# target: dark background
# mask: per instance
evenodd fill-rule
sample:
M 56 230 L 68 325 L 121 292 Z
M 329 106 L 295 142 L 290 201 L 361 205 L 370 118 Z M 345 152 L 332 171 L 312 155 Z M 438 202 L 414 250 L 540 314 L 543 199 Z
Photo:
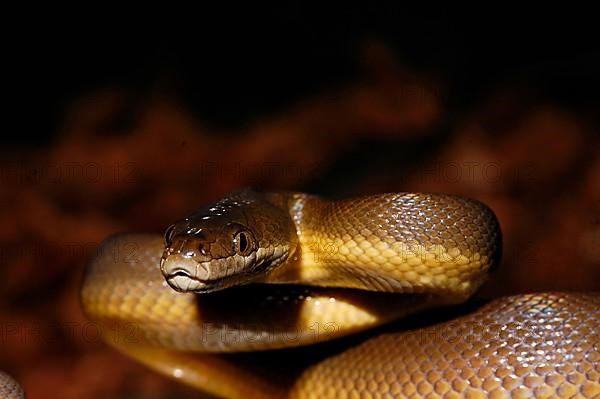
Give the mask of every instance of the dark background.
M 5 39 L 9 56 L 5 61 L 14 75 L 7 75 L 21 90 L 14 105 L 19 112 L 18 134 L 6 137 L 18 143 L 47 142 L 61 125 L 65 107 L 85 93 L 111 86 L 127 88 L 142 96 L 152 92 L 173 93 L 202 121 L 217 126 L 239 126 L 265 114 L 283 111 L 300 99 L 342 86 L 365 74 L 356 50 L 368 40 L 382 41 L 395 53 L 402 65 L 434 76 L 443 81 L 446 90 L 444 101 L 454 111 L 473 106 L 506 85 L 522 85 L 539 95 L 567 106 L 597 104 L 598 74 L 598 27 L 594 15 L 583 10 L 566 9 L 526 11 L 501 7 L 482 10 L 479 15 L 449 8 L 415 12 L 385 3 L 377 6 L 351 6 L 332 9 L 289 3 L 278 7 L 225 10 L 201 9 L 188 13 L 166 9 L 161 18 L 144 14 L 127 15 L 100 8 L 79 17 L 54 19 L 43 16 L 30 16 Z
M 270 9 L 156 10 L 153 16 L 97 8 L 59 19 L 38 9 L 35 16 L 15 17 L 4 36 L 5 98 L 8 102 L 0 161 L 1 174 L 0 367 L 17 376 L 32 398 L 123 397 L 164 397 L 193 394 L 131 362 L 86 333 L 86 321 L 79 308 L 77 293 L 84 264 L 101 240 L 115 231 L 160 231 L 176 218 L 241 186 L 306 191 L 336 198 L 387 191 L 435 191 L 461 194 L 485 201 L 498 214 L 505 236 L 504 262 L 479 295 L 484 298 L 542 290 L 598 290 L 600 286 L 600 227 L 599 88 L 600 52 L 594 12 L 560 9 L 550 14 L 503 8 L 480 10 L 476 14 L 442 8 L 419 13 L 388 5 L 328 9 L 290 4 Z

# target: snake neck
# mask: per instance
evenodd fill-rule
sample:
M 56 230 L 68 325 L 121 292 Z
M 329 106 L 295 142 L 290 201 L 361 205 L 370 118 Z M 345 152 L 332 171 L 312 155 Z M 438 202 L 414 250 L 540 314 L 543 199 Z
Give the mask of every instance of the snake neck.
M 354 288 L 375 291 L 411 293 L 434 293 L 460 303 L 473 293 L 485 280 L 489 270 L 498 262 L 500 247 L 488 244 L 499 242 L 500 232 L 496 218 L 491 211 L 481 203 L 453 196 L 409 193 L 387 194 L 341 201 L 332 201 L 305 194 L 275 194 L 270 200 L 279 206 L 286 207 L 296 229 L 298 245 L 287 261 L 265 278 L 270 283 L 298 283 L 321 286 Z

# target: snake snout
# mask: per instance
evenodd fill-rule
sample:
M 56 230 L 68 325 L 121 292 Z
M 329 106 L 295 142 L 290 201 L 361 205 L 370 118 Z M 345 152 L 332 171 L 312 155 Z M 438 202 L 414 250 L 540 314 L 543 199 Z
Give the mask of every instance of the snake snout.
M 209 270 L 204 267 L 189 257 L 178 254 L 175 254 L 164 257 L 161 261 L 161 270 L 168 284 L 174 289 L 180 292 L 185 292 L 202 290 L 207 284 L 202 281 L 207 281 L 210 276 Z

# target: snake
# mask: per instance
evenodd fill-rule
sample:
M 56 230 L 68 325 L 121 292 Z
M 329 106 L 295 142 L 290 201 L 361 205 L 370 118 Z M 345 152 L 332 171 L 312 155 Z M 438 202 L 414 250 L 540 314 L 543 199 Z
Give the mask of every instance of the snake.
M 0 398 L 5 399 L 20 399 L 25 398 L 25 392 L 16 380 L 10 375 L 0 370 Z
M 333 200 L 296 192 L 259 192 L 245 188 L 197 210 L 168 227 L 164 234 L 116 234 L 100 245 L 86 269 L 80 296 L 84 311 L 110 345 L 160 373 L 215 396 L 226 398 L 443 398 L 600 397 L 600 294 L 545 292 L 504 297 L 472 306 L 466 314 L 452 315 L 452 309 L 468 300 L 499 265 L 502 249 L 501 227 L 493 211 L 481 202 L 453 195 L 402 192 Z M 436 320 L 439 311 L 449 310 L 451 318 Z M 421 325 L 416 314 L 429 315 L 429 322 Z

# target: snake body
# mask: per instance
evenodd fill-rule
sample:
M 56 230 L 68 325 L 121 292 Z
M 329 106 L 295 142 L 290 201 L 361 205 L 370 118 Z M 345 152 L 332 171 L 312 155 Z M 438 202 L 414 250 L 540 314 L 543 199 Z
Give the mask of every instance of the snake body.
M 111 237 L 101 246 L 88 266 L 82 289 L 82 302 L 87 315 L 99 325 L 108 343 L 159 371 L 218 396 L 233 398 L 442 397 L 597 397 L 600 393 L 599 295 L 549 293 L 502 298 L 460 318 L 426 328 L 404 331 L 379 327 L 376 334 L 336 340 L 435 305 L 463 302 L 476 290 L 499 261 L 501 242 L 499 225 L 493 213 L 481 203 L 454 196 L 411 193 L 385 194 L 335 202 L 299 193 L 258 193 L 245 189 L 197 211 L 171 226 L 163 236 L 127 234 Z
M 5 399 L 25 399 L 25 394 L 23 390 L 19 384 L 9 375 L 1 371 L 0 372 L 0 398 Z
M 248 190 L 242 190 L 198 211 L 169 228 L 166 237 L 167 245 L 161 266 L 164 275 L 174 289 L 181 291 L 208 292 L 234 285 L 258 281 L 274 283 L 278 282 L 390 292 L 430 292 L 457 301 L 468 297 L 481 283 L 498 260 L 500 252 L 500 230 L 494 214 L 483 204 L 456 196 L 408 193 L 378 195 L 340 201 L 329 201 L 305 194 L 281 193 L 261 194 Z M 238 237 L 245 241 L 245 251 L 235 250 Z

